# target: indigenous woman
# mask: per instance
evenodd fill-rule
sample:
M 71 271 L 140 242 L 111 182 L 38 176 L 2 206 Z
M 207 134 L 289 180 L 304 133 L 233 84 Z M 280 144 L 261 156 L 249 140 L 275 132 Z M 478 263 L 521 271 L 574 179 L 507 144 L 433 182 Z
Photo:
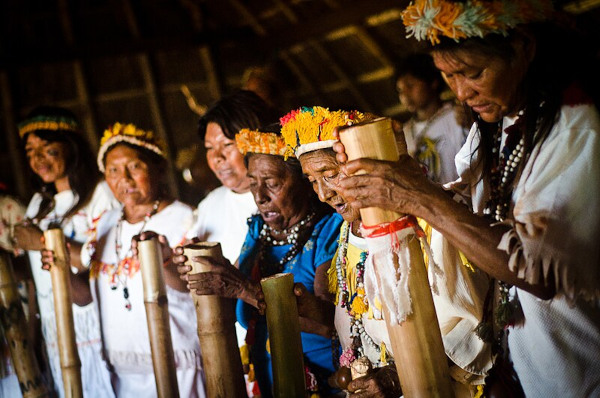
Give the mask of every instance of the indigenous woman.
M 340 191 L 355 208 L 375 206 L 421 217 L 438 230 L 471 261 L 496 280 L 496 300 L 490 298 L 488 320 L 479 330 L 481 335 L 507 347 L 497 353 L 495 368 L 489 381 L 491 393 L 502 386 L 519 388 L 511 374 L 511 361 L 526 397 L 572 397 L 600 395 L 600 314 L 598 304 L 600 296 L 600 250 L 597 240 L 600 230 L 600 119 L 597 107 L 584 91 L 593 81 L 575 80 L 585 75 L 574 69 L 588 64 L 578 61 L 577 43 L 546 21 L 551 7 L 550 1 L 471 1 L 459 2 L 418 0 L 402 14 L 410 37 L 430 41 L 436 66 L 442 71 L 458 98 L 472 109 L 475 121 L 466 142 L 456 159 L 459 179 L 448 187 L 466 199 L 468 207 L 453 201 L 451 196 L 425 178 L 411 159 L 405 156 L 396 164 L 365 160 L 353 161 L 341 168 L 349 176 L 360 169 L 368 174 L 348 178 L 340 183 Z M 509 396 L 505 389 L 498 395 Z M 492 320 L 497 322 L 492 332 Z
M 334 308 L 328 300 L 326 272 L 337 247 L 336 240 L 341 218 L 322 206 L 312 192 L 296 158 L 285 156 L 286 146 L 280 134 L 243 129 L 236 137 L 237 146 L 247 158 L 249 186 L 260 213 L 248 219 L 249 230 L 239 258 L 239 271 L 229 263 L 219 264 L 210 259 L 200 257 L 196 259 L 214 265 L 214 272 L 184 276 L 192 290 L 196 290 L 196 294 L 217 294 L 227 297 L 238 298 L 237 313 L 238 321 L 248 329 L 247 342 L 250 346 L 250 357 L 254 366 L 262 397 L 272 396 L 272 377 L 267 342 L 266 318 L 259 315 L 257 294 L 261 293 L 260 279 L 281 272 L 293 273 L 295 283 L 301 283 L 322 302 L 322 306 L 329 306 L 331 316 Z M 333 371 L 330 330 L 324 329 L 321 335 L 302 332 L 302 344 L 307 367 L 312 376 L 308 388 L 314 392 L 328 392 L 326 379 Z M 182 265 L 179 272 L 187 272 L 190 268 Z
M 221 244 L 224 257 L 233 263 L 237 260 L 247 232 L 246 219 L 256 211 L 256 206 L 249 188 L 250 183 L 242 155 L 235 145 L 235 135 L 243 128 L 256 129 L 277 120 L 275 114 L 263 100 L 252 92 L 241 90 L 231 95 L 224 97 L 211 106 L 199 121 L 199 135 L 205 146 L 208 165 L 223 185 L 212 192 L 198 205 L 196 222 L 188 234 L 188 239 L 197 238 L 203 241 L 213 241 Z
M 319 199 L 334 208 L 344 219 L 339 239 L 339 247 L 328 274 L 331 292 L 335 294 L 335 326 L 343 350 L 339 360 L 340 367 L 351 367 L 354 361 L 367 359 L 374 371 L 365 376 L 352 381 L 347 387 L 351 397 L 376 396 L 401 396 L 401 390 L 393 360 L 390 341 L 380 305 L 376 300 L 369 300 L 365 290 L 366 280 L 365 269 L 368 253 L 366 240 L 362 236 L 360 214 L 357 208 L 352 207 L 336 188 L 346 177 L 342 172 L 332 147 L 336 141 L 333 134 L 335 128 L 363 121 L 368 118 L 360 112 L 332 111 L 319 107 L 295 110 L 281 119 L 282 131 L 287 143 L 295 152 Z M 444 271 L 444 276 L 437 278 L 438 293 L 434 298 L 447 356 L 454 362 L 451 373 L 464 384 L 457 383 L 453 385 L 457 396 L 470 396 L 482 382 L 484 373 L 489 367 L 489 348 L 471 332 L 478 324 L 487 280 L 484 275 L 474 273 L 460 263 L 455 262 Z M 453 254 L 440 250 L 439 255 L 444 256 Z M 434 273 L 430 266 L 429 273 Z
M 102 335 L 107 359 L 113 370 L 113 384 L 118 397 L 157 397 L 143 295 L 143 285 L 137 257 L 132 254 L 132 238 L 146 231 L 153 231 L 159 234 L 165 251 L 164 276 L 167 287 L 171 332 L 180 397 L 204 397 L 199 343 L 196 333 L 196 324 L 194 304 L 185 285 L 178 277 L 176 268 L 171 262 L 171 249 L 166 246 L 174 246 L 181 243 L 192 224 L 192 208 L 168 197 L 166 190 L 166 154 L 162 143 L 152 132 L 140 130 L 132 124 L 124 125 L 116 123 L 105 131 L 97 157 L 98 165 L 113 193 L 123 207 L 106 213 L 99 221 L 94 234 L 84 247 L 83 258 L 91 262 L 92 293 L 99 309 L 102 325 Z
M 24 144 L 29 164 L 40 186 L 40 190 L 34 194 L 27 209 L 25 223 L 15 228 L 15 246 L 28 251 L 31 269 L 35 284 L 43 334 L 55 390 L 62 397 L 64 393 L 59 358 L 51 278 L 49 273 L 42 270 L 42 257 L 40 252 L 44 247 L 41 240 L 43 231 L 49 228 L 62 228 L 70 248 L 71 265 L 80 273 L 72 278 L 74 299 L 81 305 L 73 305 L 74 324 L 79 355 L 81 362 L 81 373 L 84 396 L 113 396 L 108 369 L 101 355 L 101 342 L 98 315 L 89 295 L 89 289 L 84 287 L 88 277 L 86 266 L 81 265 L 79 254 L 81 246 L 98 218 L 107 210 L 118 205 L 105 183 L 99 183 L 100 177 L 94 164 L 92 152 L 83 137 L 73 113 L 60 108 L 43 107 L 33 111 L 19 127 L 19 132 Z

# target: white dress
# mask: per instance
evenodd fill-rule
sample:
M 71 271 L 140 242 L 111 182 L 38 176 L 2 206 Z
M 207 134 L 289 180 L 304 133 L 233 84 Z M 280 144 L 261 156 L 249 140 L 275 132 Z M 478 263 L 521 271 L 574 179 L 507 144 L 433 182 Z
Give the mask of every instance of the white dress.
M 72 305 L 77 344 L 81 363 L 81 374 L 84 397 L 114 397 L 110 381 L 110 375 L 105 362 L 102 358 L 102 348 L 99 322 L 96 307 L 91 303 L 85 306 Z M 41 253 L 38 251 L 29 251 L 28 254 L 35 286 L 41 321 L 42 329 L 55 388 L 60 397 L 64 396 L 60 364 L 58 352 L 56 326 L 51 279 L 49 271 L 42 270 Z M 106 183 L 101 181 L 96 188 L 92 198 L 87 205 L 70 218 L 62 222 L 63 229 L 65 236 L 78 242 L 84 243 L 98 218 L 107 210 L 118 205 Z M 54 197 L 56 207 L 37 224 L 42 230 L 46 230 L 50 223 L 58 221 L 72 208 L 75 198 L 71 189 L 57 193 Z M 41 194 L 37 193 L 32 197 L 25 216 L 32 218 L 36 216 L 42 199 Z
M 536 147 L 525 167 L 512 196 L 512 214 L 505 223 L 513 227 L 505 235 L 498 248 L 510 254 L 509 266 L 522 278 L 534 283 L 540 280 L 541 269 L 546 276 L 549 270 L 553 270 L 557 294 L 552 300 L 545 301 L 517 288 L 512 288 L 512 294 L 518 298 L 523 311 L 522 318 L 507 331 L 510 355 L 527 397 L 583 397 L 600 396 L 600 246 L 598 239 L 600 232 L 600 116 L 593 105 L 562 106 L 559 119 L 543 145 Z M 471 199 L 474 212 L 481 213 L 489 196 L 489 186 L 479 179 L 481 171 L 470 167 L 472 149 L 478 145 L 478 136 L 474 127 L 455 162 L 461 178 L 450 186 Z M 515 122 L 505 117 L 503 128 Z
M 82 258 L 91 261 L 92 273 L 91 277 L 92 293 L 99 310 L 102 328 L 102 334 L 107 360 L 114 371 L 113 381 L 117 397 L 149 398 L 157 395 L 144 302 L 142 276 L 137 261 L 133 260 L 129 272 L 115 266 L 117 259 L 115 241 L 119 241 L 121 259 L 127 257 L 131 259 L 130 247 L 132 237 L 143 231 L 153 231 L 166 236 L 170 246 L 174 247 L 181 244 L 193 221 L 193 210 L 182 202 L 175 201 L 150 218 L 147 223 L 141 222 L 134 224 L 123 221 L 120 235 L 116 237 L 118 229 L 117 225 L 122 213 L 117 209 L 106 213 L 98 223 L 96 236 L 91 238 L 82 249 Z M 167 286 L 167 292 L 171 333 L 180 397 L 205 397 L 194 303 L 188 292 L 181 292 Z M 126 285 L 128 290 L 131 309 L 127 309 L 123 290 Z
M 196 222 L 187 235 L 188 239 L 197 237 L 204 241 L 220 242 L 223 254 L 232 264 L 237 260 L 248 231 L 247 219 L 258 211 L 251 192 L 240 194 L 234 192 L 228 188 L 222 186 L 212 191 L 205 199 L 200 202 L 196 211 Z
M 415 157 L 428 167 L 428 175 L 436 182 L 445 183 L 456 180 L 457 176 L 454 160 L 455 156 L 464 144 L 466 136 L 466 130 L 457 123 L 455 113 L 451 103 L 445 103 L 431 118 L 425 121 L 416 121 L 411 119 L 403 125 L 403 129 L 409 154 Z

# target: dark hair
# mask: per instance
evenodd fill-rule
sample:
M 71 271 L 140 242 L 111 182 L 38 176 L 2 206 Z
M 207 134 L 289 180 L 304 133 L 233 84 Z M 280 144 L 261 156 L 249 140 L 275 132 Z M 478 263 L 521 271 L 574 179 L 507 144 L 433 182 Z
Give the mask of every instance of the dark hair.
M 527 25 L 518 30 L 514 29 L 505 37 L 498 34 L 489 34 L 482 38 L 475 37 L 456 42 L 451 39 L 445 38 L 432 50 L 442 54 L 457 51 L 477 52 L 485 55 L 499 57 L 509 62 L 515 55 L 512 43 L 516 40 L 530 40 L 529 34 L 535 39 L 535 54 L 519 88 L 523 94 L 524 124 L 526 131 L 535 132 L 536 135 L 524 134 L 525 156 L 529 155 L 534 147 L 543 143 L 556 123 L 563 101 L 565 89 L 576 83 L 590 98 L 597 94 L 593 91 L 598 87 L 598 81 L 589 65 L 595 65 L 589 49 L 584 46 L 585 41 L 573 31 L 548 22 Z M 494 144 L 493 139 L 495 133 L 500 128 L 499 123 L 488 123 L 480 119 L 477 113 L 472 113 L 480 135 L 480 143 L 473 153 L 479 153 L 485 175 L 491 171 L 491 162 L 489 155 Z M 521 170 L 527 162 L 520 162 Z
M 207 125 L 212 122 L 218 124 L 227 138 L 234 139 L 236 134 L 243 128 L 256 129 L 274 122 L 278 120 L 279 114 L 254 92 L 239 89 L 236 93 L 226 96 L 215 102 L 199 120 L 198 132 L 201 140 L 204 140 L 206 132 Z
M 395 69 L 394 82 L 397 82 L 399 78 L 409 75 L 430 84 L 437 82 L 437 93 L 440 94 L 446 87 L 440 72 L 436 67 L 430 54 L 424 53 L 416 53 L 408 56 L 399 61 Z
M 96 164 L 96 158 L 88 143 L 80 131 L 45 130 L 39 129 L 25 134 L 22 139 L 23 150 L 29 134 L 34 134 L 41 139 L 50 142 L 62 142 L 66 147 L 65 169 L 71 189 L 77 198 L 77 203 L 65 214 L 65 218 L 70 217 L 90 201 L 97 184 L 100 180 L 101 176 Z M 53 196 L 57 193 L 54 183 L 46 184 L 35 174 L 34 179 L 43 197 L 36 218 L 43 217 L 51 211 L 54 205 Z M 69 119 L 78 124 L 75 115 L 67 109 L 48 106 L 42 106 L 35 109 L 29 113 L 26 119 L 30 119 L 41 116 L 51 118 L 58 118 Z

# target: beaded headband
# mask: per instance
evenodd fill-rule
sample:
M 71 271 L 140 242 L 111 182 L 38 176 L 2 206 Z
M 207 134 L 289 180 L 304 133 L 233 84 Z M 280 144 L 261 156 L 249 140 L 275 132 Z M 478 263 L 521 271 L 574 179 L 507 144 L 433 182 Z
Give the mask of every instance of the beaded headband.
M 18 125 L 19 135 L 21 139 L 27 134 L 31 132 L 41 130 L 54 131 L 75 132 L 79 130 L 79 125 L 74 119 L 62 116 L 50 116 L 40 115 L 27 119 Z
M 287 150 L 286 144 L 282 136 L 275 133 L 255 131 L 248 129 L 242 129 L 235 137 L 236 144 L 241 153 L 245 155 L 250 152 L 253 153 L 273 155 L 282 156 L 286 158 L 290 155 Z
M 281 132 L 290 152 L 294 152 L 297 157 L 307 152 L 314 151 L 320 149 L 331 148 L 337 140 L 332 133 L 336 127 L 345 126 L 355 124 L 370 119 L 364 114 L 357 111 L 330 111 L 326 108 L 316 106 L 314 107 L 303 107 L 292 111 L 280 119 L 282 127 Z
M 489 1 L 475 0 L 468 0 L 463 2 L 444 0 L 414 0 L 402 13 L 403 22 L 406 27 L 407 38 L 414 37 L 419 41 L 428 39 L 432 45 L 440 44 L 440 36 L 450 38 L 458 42 L 459 40 L 474 37 L 483 37 L 488 34 L 493 33 L 507 35 L 509 30 L 520 24 L 535 22 L 547 19 L 553 10 L 551 0 L 493 0 Z
M 121 142 L 125 142 L 137 146 L 147 149 L 166 159 L 165 147 L 163 142 L 151 131 L 147 131 L 139 129 L 133 124 L 122 124 L 117 122 L 113 125 L 108 127 L 105 131 L 100 143 L 100 147 L 98 152 L 97 163 L 100 170 L 103 174 L 105 170 L 104 163 L 104 156 L 111 147 Z

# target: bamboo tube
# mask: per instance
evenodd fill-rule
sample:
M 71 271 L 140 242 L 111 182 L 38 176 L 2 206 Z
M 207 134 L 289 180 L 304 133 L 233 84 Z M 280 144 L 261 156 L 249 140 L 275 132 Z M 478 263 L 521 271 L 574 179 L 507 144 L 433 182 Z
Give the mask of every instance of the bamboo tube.
M 408 245 L 411 261 L 410 274 L 408 278 L 409 291 L 412 299 L 412 314 L 401 324 L 390 324 L 389 309 L 384 307 L 384 314 L 391 343 L 397 370 L 404 396 L 408 398 L 419 397 L 453 397 L 446 357 L 420 245 L 418 239 L 410 239 Z M 381 118 L 347 127 L 340 129 L 340 139 L 350 160 L 367 158 L 390 161 L 398 161 L 399 155 L 390 119 Z M 360 209 L 363 224 L 370 226 L 393 221 L 403 216 L 397 213 L 374 208 Z M 394 257 L 395 267 L 399 267 Z
M 163 275 L 161 250 L 157 238 L 154 238 L 138 242 L 139 259 L 143 285 L 144 299 L 155 379 L 158 397 L 163 398 L 179 397 L 179 393 L 170 327 L 170 320 L 166 287 Z
M 40 398 L 49 396 L 47 388 L 43 380 L 32 346 L 27 337 L 27 324 L 21 303 L 16 281 L 8 253 L 0 251 L 0 320 L 8 345 L 16 375 L 24 398 Z
M 207 396 L 213 398 L 246 397 L 247 395 L 241 359 L 236 337 L 234 303 L 232 299 L 224 298 L 214 295 L 199 296 L 192 293 L 197 315 L 197 329 L 202 355 L 202 359 L 205 376 L 205 384 Z M 189 275 L 210 270 L 201 264 L 190 260 L 194 257 L 201 256 L 212 257 L 218 259 L 222 258 L 222 254 L 220 244 L 215 242 L 202 242 L 184 246 L 184 253 L 188 260 L 186 264 L 193 266 Z
M 65 398 L 82 397 L 81 364 L 77 349 L 72 306 L 70 276 L 70 267 L 65 239 L 62 229 L 54 228 L 44 232 L 45 248 L 54 252 L 54 262 L 50 269 L 57 327 L 57 337 Z
M 293 292 L 294 279 L 293 274 L 284 273 L 261 279 L 261 284 L 266 304 L 266 314 L 273 373 L 273 381 L 274 397 L 279 398 L 286 398 L 305 397 L 306 393 L 303 354 L 297 305 L 295 296 Z

